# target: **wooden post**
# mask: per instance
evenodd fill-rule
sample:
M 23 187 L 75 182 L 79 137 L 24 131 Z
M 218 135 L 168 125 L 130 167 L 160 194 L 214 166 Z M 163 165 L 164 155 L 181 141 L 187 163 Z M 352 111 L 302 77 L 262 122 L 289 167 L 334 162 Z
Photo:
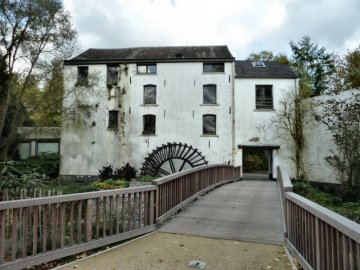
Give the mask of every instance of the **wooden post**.
M 85 241 L 88 242 L 92 240 L 92 217 L 93 207 L 93 203 L 92 199 L 88 199 L 86 202 L 85 219 Z
M 320 243 L 320 231 L 319 220 L 316 216 L 315 219 L 315 248 L 316 266 L 315 268 L 317 269 L 321 269 L 321 260 Z
M 0 263 L 1 265 L 4 261 L 5 257 L 5 219 L 6 211 L 4 210 L 5 211 L 0 211 Z

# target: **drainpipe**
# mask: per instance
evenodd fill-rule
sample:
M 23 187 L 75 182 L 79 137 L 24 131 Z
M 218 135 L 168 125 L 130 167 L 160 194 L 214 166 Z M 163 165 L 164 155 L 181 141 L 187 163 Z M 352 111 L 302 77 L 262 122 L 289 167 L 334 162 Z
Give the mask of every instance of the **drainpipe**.
M 235 78 L 235 59 L 232 63 L 232 68 L 231 87 L 231 96 L 232 94 L 231 101 L 231 108 L 232 126 L 232 164 L 235 165 L 235 155 L 236 147 L 235 143 L 236 143 L 235 137 L 236 139 L 235 120 Z

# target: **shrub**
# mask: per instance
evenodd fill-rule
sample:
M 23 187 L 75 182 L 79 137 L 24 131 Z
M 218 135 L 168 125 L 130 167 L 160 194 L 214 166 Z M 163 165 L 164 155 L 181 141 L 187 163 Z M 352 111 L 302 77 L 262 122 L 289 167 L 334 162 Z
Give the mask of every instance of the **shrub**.
M 157 176 L 145 175 L 140 177 L 139 176 L 138 181 L 143 182 L 151 182 L 153 180 L 158 178 Z
M 108 164 L 110 165 L 104 165 L 99 171 L 99 176 L 100 180 L 105 180 L 112 179 L 113 175 L 113 169 L 112 165 Z
M 18 164 L 23 164 L 27 167 L 31 168 L 32 169 L 36 169 L 38 173 L 43 174 L 51 178 L 55 178 L 59 175 L 60 159 L 60 154 L 56 153 L 40 153 L 39 155 L 27 158 L 22 162 Z
M 104 165 L 99 171 L 99 176 L 100 180 L 107 180 L 111 179 L 113 180 L 122 179 L 129 180 L 136 177 L 136 169 L 128 163 L 126 165 L 119 169 L 114 169 L 112 165 Z
M 99 181 L 94 183 L 95 189 L 98 190 L 119 189 L 125 188 L 129 187 L 129 183 L 127 181 L 121 180 L 106 180 L 104 181 Z
M 123 178 L 126 180 L 128 180 L 132 179 L 136 177 L 136 169 L 128 163 L 126 165 L 121 168 Z
M 8 162 L 2 169 L 0 175 L 0 189 L 11 188 L 9 189 L 16 188 L 28 188 L 37 187 L 43 183 L 43 181 L 47 179 L 47 176 L 38 172 L 38 168 L 33 168 L 25 170 L 27 171 L 22 171 L 16 168 L 16 162 Z

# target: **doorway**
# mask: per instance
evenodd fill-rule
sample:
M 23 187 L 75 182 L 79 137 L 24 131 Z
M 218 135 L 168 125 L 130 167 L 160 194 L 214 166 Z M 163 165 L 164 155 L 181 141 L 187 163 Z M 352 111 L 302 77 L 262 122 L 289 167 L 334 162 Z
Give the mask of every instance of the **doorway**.
M 273 179 L 273 155 L 274 150 L 281 148 L 275 145 L 239 145 L 238 148 L 242 150 L 242 163 L 243 173 L 245 177 L 257 179 Z

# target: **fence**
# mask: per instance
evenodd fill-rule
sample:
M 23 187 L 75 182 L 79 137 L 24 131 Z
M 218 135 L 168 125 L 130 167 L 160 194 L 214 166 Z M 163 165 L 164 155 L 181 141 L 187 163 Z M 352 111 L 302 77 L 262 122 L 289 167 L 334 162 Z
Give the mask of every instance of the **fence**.
M 280 185 L 284 206 L 285 223 L 286 225 L 285 244 L 288 248 L 298 259 L 304 269 L 329 270 L 360 270 L 360 225 L 354 222 L 292 192 L 292 185 L 286 173 L 278 167 L 278 178 Z
M 52 196 L 57 196 L 62 195 L 62 191 L 58 190 L 54 190 L 48 189 L 50 190 L 45 190 L 37 188 L 31 189 L 22 189 L 18 188 L 16 189 L 6 189 L 0 190 L 0 201 L 18 200 L 21 199 L 38 198 Z
M 155 180 L 153 185 L 115 190 L 104 191 L 58 196 L 0 202 L 0 269 L 20 269 L 68 256 L 138 236 L 156 230 L 155 222 L 159 223 L 189 202 L 198 196 L 220 185 L 240 177 L 240 167 L 236 168 L 226 165 L 200 167 Z

